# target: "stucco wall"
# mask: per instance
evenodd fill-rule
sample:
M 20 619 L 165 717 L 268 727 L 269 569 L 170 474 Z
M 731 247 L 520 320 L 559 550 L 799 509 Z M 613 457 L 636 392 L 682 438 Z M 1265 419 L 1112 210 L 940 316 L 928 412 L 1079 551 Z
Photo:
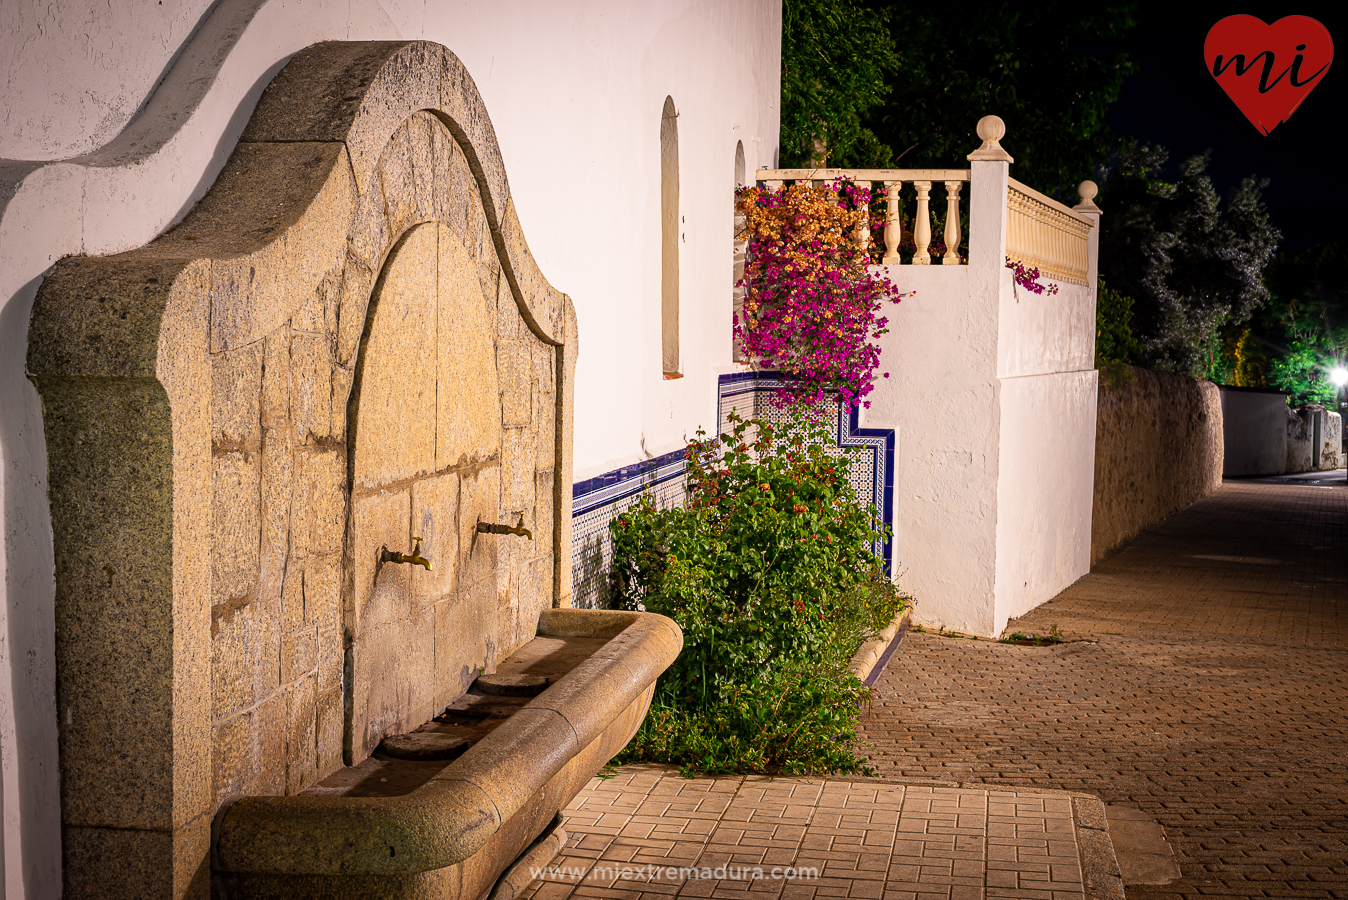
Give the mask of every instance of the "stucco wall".
M 997 525 L 997 566 L 994 633 L 1000 634 L 1009 619 L 1016 618 L 1057 595 L 1089 570 L 1096 415 L 1096 371 L 1088 369 L 1003 380 L 1001 398 L 1003 430 Z
M 1004 162 L 971 162 L 969 265 L 890 266 L 883 269 L 908 297 L 886 312 L 889 331 L 880 338 L 881 368 L 891 374 L 877 382 L 863 425 L 895 428 L 893 572 L 899 587 L 915 598 L 914 620 L 925 625 L 985 636 L 999 635 L 1008 619 L 1047 601 L 1088 571 L 1095 402 L 1094 339 L 1095 291 L 1086 285 L 1060 284 L 1057 294 L 1034 294 L 1017 287 L 1005 263 L 1008 171 Z M 1095 282 L 1093 238 L 1087 283 Z
M 1287 394 L 1274 390 L 1221 387 L 1220 400 L 1225 451 L 1222 474 L 1229 477 L 1238 477 L 1280 474 L 1289 471 L 1289 439 L 1294 439 L 1297 423 L 1286 403 Z M 1308 468 L 1310 453 L 1308 439 L 1304 447 Z M 1296 461 L 1295 447 L 1291 460 Z
M 1090 557 L 1092 565 L 1113 549 L 1177 511 L 1212 493 L 1221 483 L 1223 460 L 1223 410 L 1217 386 L 1179 375 L 1128 366 L 1124 378 L 1100 380 L 1096 422 L 1094 498 Z
M 996 520 L 1002 385 L 996 374 L 997 288 L 968 266 L 888 267 L 901 291 L 916 293 L 886 312 L 890 330 L 880 338 L 882 369 L 891 373 L 877 387 L 861 420 L 868 426 L 891 425 L 896 431 L 893 508 L 894 578 L 901 588 L 916 599 L 915 619 L 921 623 L 985 635 L 992 630 L 996 556 Z
M 713 425 L 716 368 L 730 363 L 731 193 L 737 142 L 742 142 L 748 169 L 776 162 L 781 6 L 770 0 L 654 0 L 638 4 L 509 0 L 493 4 L 402 0 L 201 0 L 185 3 L 20 0 L 6 6 L 0 76 L 5 102 L 0 128 L 0 365 L 0 532 L 5 536 L 0 561 L 0 878 L 6 898 L 57 896 L 60 854 L 56 749 L 52 542 L 41 409 L 23 368 L 32 301 L 49 266 L 67 254 L 103 255 L 140 246 L 180 218 L 215 180 L 265 85 L 293 53 L 320 40 L 425 39 L 445 44 L 463 59 L 490 111 L 521 223 L 541 269 L 575 300 L 581 338 L 576 381 L 575 477 L 579 480 L 675 448 L 700 425 Z M 660 359 L 659 123 L 666 95 L 679 109 L 683 379 L 664 381 Z
M 1338 468 L 1342 463 L 1341 442 L 1341 417 L 1336 413 L 1331 413 L 1321 406 L 1312 404 L 1297 410 L 1286 409 L 1286 430 L 1287 451 L 1283 473 L 1295 473 Z
M 1344 466 L 1343 445 L 1343 422 L 1342 417 L 1339 413 L 1326 411 L 1322 414 L 1324 418 L 1320 436 L 1321 442 L 1319 457 L 1319 469 L 1324 470 L 1339 468 Z
M 1001 293 L 998 356 L 998 372 L 1001 379 L 1001 459 L 997 509 L 997 552 L 993 634 L 1000 634 L 1009 619 L 1019 617 L 1062 591 L 1088 570 L 1095 433 L 1096 373 L 1094 369 L 1095 291 L 1093 286 L 1060 282 L 1056 293 L 1033 294 L 1007 277 Z M 1090 258 L 1094 259 L 1098 236 L 1093 239 Z

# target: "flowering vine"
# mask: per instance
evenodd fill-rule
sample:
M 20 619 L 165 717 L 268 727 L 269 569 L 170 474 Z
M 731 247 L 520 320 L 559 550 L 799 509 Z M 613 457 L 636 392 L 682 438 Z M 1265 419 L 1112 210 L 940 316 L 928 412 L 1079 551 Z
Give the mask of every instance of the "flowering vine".
M 870 404 L 864 398 L 872 391 L 880 354 L 874 339 L 887 332 L 887 319 L 878 313 L 886 302 L 897 302 L 901 295 L 887 278 L 870 273 L 868 250 L 857 245 L 853 236 L 859 223 L 870 214 L 871 190 L 845 180 L 818 187 L 800 184 L 778 188 L 750 187 L 737 191 L 737 211 L 745 216 L 748 247 L 745 275 L 740 283 L 745 289 L 743 316 L 735 318 L 735 334 L 748 354 L 793 377 L 776 398 L 785 405 L 814 404 L 836 397 L 850 407 Z
M 1028 268 L 1022 262 L 1006 257 L 1006 267 L 1012 270 L 1014 283 L 1035 294 L 1044 294 L 1053 295 L 1058 293 L 1060 287 L 1055 283 L 1045 284 L 1039 281 L 1041 274 L 1037 267 Z

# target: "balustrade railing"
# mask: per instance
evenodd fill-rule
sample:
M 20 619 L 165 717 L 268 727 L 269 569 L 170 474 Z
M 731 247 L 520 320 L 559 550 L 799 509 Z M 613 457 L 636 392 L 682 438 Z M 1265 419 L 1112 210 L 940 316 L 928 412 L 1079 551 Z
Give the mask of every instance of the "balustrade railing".
M 1038 269 L 1044 277 L 1054 280 L 1086 285 L 1089 269 L 1089 235 L 1093 224 L 1090 219 L 1013 179 L 1008 179 L 1006 256 Z
M 941 182 L 946 203 L 940 260 L 941 265 L 961 265 L 960 246 L 963 240 L 960 202 L 963 185 L 971 180 L 970 169 L 759 169 L 755 175 L 758 183 L 771 190 L 789 183 L 820 185 L 846 180 L 869 187 L 884 198 L 882 264 L 900 265 L 900 246 L 907 256 L 906 237 L 912 240 L 911 265 L 933 265 L 932 186 Z M 1098 187 L 1091 181 L 1083 181 L 1077 190 L 1082 201 L 1073 209 L 1003 174 L 1006 187 L 1005 255 L 1055 281 L 1087 285 L 1091 270 L 1090 237 L 1101 210 L 1092 201 Z M 1005 167 L 1014 161 L 998 143 L 1005 133 L 1005 125 L 997 116 L 987 116 L 978 122 L 977 132 L 984 144 L 967 157 L 975 167 L 992 162 Z M 994 234 L 1001 230 L 996 206 L 981 212 L 977 221 L 970 215 L 970 230 L 989 228 Z M 870 216 L 859 223 L 853 236 L 858 245 L 869 251 L 872 244 Z M 911 184 L 914 196 L 910 205 L 901 194 Z M 904 206 L 912 210 L 910 229 L 905 227 Z M 987 177 L 996 177 L 996 170 L 990 170 Z
M 884 196 L 886 209 L 882 237 L 885 250 L 882 263 L 888 265 L 901 264 L 899 250 L 904 234 L 900 215 L 901 193 L 905 184 L 911 184 L 916 196 L 911 233 L 914 243 L 911 265 L 930 265 L 934 261 L 931 254 L 932 236 L 931 190 L 934 183 L 940 182 L 944 186 L 946 206 L 943 235 L 944 253 L 940 258 L 941 265 L 961 265 L 959 248 L 962 241 L 960 199 L 963 186 L 971 177 L 968 169 L 760 169 L 756 174 L 757 181 L 766 188 L 777 189 L 787 183 L 809 183 L 817 186 L 842 179 L 868 186 Z M 868 249 L 872 240 L 869 220 L 862 220 L 854 234 L 857 245 Z

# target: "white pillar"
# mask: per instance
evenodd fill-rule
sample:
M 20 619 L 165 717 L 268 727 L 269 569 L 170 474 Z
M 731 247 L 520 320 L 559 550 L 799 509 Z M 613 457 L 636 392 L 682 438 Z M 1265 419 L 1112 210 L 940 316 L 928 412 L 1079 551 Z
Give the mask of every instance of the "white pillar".
M 1098 256 L 1101 210 L 1092 200 L 1098 192 L 1098 186 L 1092 181 L 1087 180 L 1080 183 L 1078 189 L 1079 203 L 1073 207 L 1074 211 L 1089 218 L 1093 224 L 1088 237 L 1088 261 L 1086 278 L 1091 306 L 1091 321 L 1095 321 L 1095 312 L 1098 301 Z
M 914 185 L 917 195 L 914 229 L 915 252 L 912 261 L 913 265 L 930 265 L 930 256 L 928 252 L 931 236 L 931 219 L 929 205 L 929 193 L 931 185 L 931 181 L 915 181 Z
M 947 209 L 944 236 L 946 251 L 942 260 L 943 265 L 960 265 L 958 250 L 961 239 L 961 232 L 959 208 L 959 195 L 964 182 L 958 181 L 944 181 L 947 200 Z
M 997 143 L 1005 133 L 1005 125 L 998 116 L 984 116 L 977 125 L 978 136 L 984 140 L 983 146 L 967 157 L 970 163 L 969 267 L 977 268 L 978 274 L 970 273 L 975 279 L 990 275 L 992 280 L 987 289 L 997 292 L 1001 273 L 1005 264 L 1007 229 L 1007 202 L 1009 165 L 1014 159 Z

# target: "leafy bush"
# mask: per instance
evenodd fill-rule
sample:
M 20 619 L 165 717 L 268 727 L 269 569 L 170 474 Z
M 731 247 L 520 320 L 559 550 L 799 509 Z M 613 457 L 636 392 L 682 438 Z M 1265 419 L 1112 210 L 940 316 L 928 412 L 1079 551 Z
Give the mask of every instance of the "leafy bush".
M 1097 301 L 1096 368 L 1100 370 L 1105 382 L 1113 386 L 1118 386 L 1131 380 L 1132 374 L 1128 366 L 1142 362 L 1144 347 L 1134 334 L 1132 326 L 1132 298 L 1108 288 L 1102 278 L 1098 280 Z
M 1293 339 L 1283 354 L 1269 363 L 1269 379 L 1275 386 L 1289 394 L 1288 401 L 1294 408 L 1310 403 L 1323 405 L 1335 412 L 1338 389 L 1330 380 L 1329 374 L 1340 358 L 1335 355 L 1335 347 L 1314 333 L 1305 337 Z M 1341 340 L 1339 347 L 1347 342 Z
M 1256 337 L 1252 326 L 1247 325 L 1229 334 L 1223 356 L 1225 361 L 1229 361 L 1230 373 L 1223 383 L 1240 387 L 1267 387 L 1269 361 L 1267 352 Z
M 648 498 L 611 522 L 620 605 L 669 615 L 684 629 L 684 651 L 658 682 L 650 716 L 619 759 L 678 763 L 687 771 L 789 773 L 862 770 L 864 761 L 856 755 L 855 726 L 859 705 L 870 693 L 845 667 L 862 640 L 884 628 L 903 603 L 871 549 L 877 534 L 873 511 L 862 508 L 847 478 L 852 459 L 828 454 L 829 435 L 823 426 L 799 415 L 783 436 L 769 423 L 732 417 L 731 430 L 717 440 L 689 444 L 688 503 L 684 508 L 658 510 Z
M 1348 241 L 1315 246 L 1295 257 L 1279 256 L 1270 267 L 1266 279 L 1273 297 L 1268 314 L 1254 326 L 1254 340 L 1271 350 L 1271 357 L 1264 368 L 1267 381 L 1289 392 L 1291 404 L 1320 403 L 1336 409 L 1337 391 L 1328 377 L 1330 370 L 1348 361 Z

